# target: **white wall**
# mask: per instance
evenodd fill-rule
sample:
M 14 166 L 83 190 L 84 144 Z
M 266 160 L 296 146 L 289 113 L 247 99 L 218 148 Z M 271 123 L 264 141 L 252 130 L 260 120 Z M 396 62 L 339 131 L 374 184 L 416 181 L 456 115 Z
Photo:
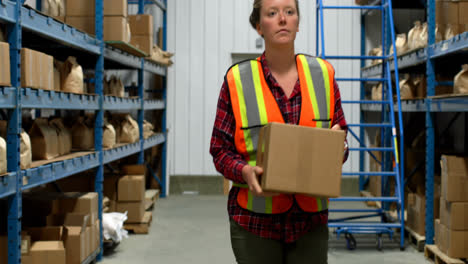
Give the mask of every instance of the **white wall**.
M 224 74 L 232 62 L 232 53 L 261 53 L 263 49 L 257 49 L 255 43 L 258 35 L 250 26 L 248 21 L 253 1 L 220 0 L 178 0 L 168 2 L 168 50 L 175 53 L 174 59 L 175 64 L 168 71 L 168 117 L 169 139 L 168 170 L 170 175 L 219 175 L 215 170 L 209 150 L 210 141 L 218 97 Z M 325 43 L 327 55 L 359 55 L 360 47 L 360 20 L 358 11 L 330 11 L 325 11 Z M 300 31 L 296 41 L 296 51 L 315 55 L 315 1 L 304 1 L 300 1 L 301 15 Z M 331 61 L 335 68 L 337 77 L 359 77 L 359 62 L 341 61 Z M 359 99 L 359 84 L 341 83 L 340 88 L 343 100 Z M 347 105 L 344 109 L 348 123 L 359 123 L 359 107 Z M 358 170 L 358 155 L 350 157 L 343 171 Z M 336 0 L 328 0 L 327 4 L 334 5 L 343 4 Z

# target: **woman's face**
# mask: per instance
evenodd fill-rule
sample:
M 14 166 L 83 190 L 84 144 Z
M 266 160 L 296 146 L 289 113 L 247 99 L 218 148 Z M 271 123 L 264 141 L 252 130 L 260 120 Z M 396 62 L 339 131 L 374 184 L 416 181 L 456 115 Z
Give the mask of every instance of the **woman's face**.
M 271 45 L 289 44 L 294 42 L 296 34 L 299 30 L 299 18 L 297 12 L 297 8 L 294 0 L 262 0 L 262 7 L 260 13 L 260 22 L 257 26 L 257 32 L 264 37 L 265 42 Z

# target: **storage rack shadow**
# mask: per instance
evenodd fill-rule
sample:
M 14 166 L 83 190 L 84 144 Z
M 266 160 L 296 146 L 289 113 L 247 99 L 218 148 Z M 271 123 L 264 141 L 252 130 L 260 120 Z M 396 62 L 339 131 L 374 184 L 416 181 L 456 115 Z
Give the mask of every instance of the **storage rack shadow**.
M 441 72 L 453 76 L 459 71 L 462 64 L 466 63 L 468 56 L 468 32 L 461 33 L 451 38 L 436 43 L 436 0 L 430 0 L 425 1 L 414 1 L 410 3 L 402 3 L 399 8 L 415 8 L 425 10 L 428 27 L 428 43 L 427 47 L 409 51 L 397 57 L 398 73 L 426 74 L 427 92 L 423 98 L 410 99 L 401 101 L 402 111 L 407 115 L 420 113 L 422 123 L 407 129 L 420 129 L 425 131 L 424 141 L 425 145 L 425 159 L 415 167 L 425 166 L 425 244 L 434 244 L 434 175 L 438 168 L 440 154 L 445 151 L 437 149 L 443 135 L 447 135 L 447 131 L 453 128 L 454 123 L 459 122 L 461 116 L 465 116 L 465 123 L 468 109 L 468 95 L 436 95 L 436 86 L 453 86 L 453 81 L 437 81 L 437 75 Z M 382 63 L 362 68 L 361 74 L 362 78 L 371 78 L 379 75 L 382 70 Z M 382 111 L 379 105 L 362 105 L 361 110 L 363 114 Z M 365 25 L 367 12 L 363 12 L 361 17 L 362 25 L 362 43 L 365 43 Z M 405 178 L 405 186 L 418 168 L 407 168 L 410 172 Z M 395 67 L 392 60 L 390 64 L 391 71 L 395 74 Z M 445 118 L 449 119 L 443 125 L 440 121 Z M 360 189 L 362 190 L 365 182 L 361 181 Z M 365 44 L 362 44 L 362 52 L 365 52 Z M 375 5 L 381 1 L 374 1 Z M 405 130 L 405 135 L 410 132 Z M 466 152 L 466 146 L 462 152 Z
M 100 240 L 99 249 L 84 262 L 88 263 L 102 258 L 102 227 L 103 173 L 105 164 L 138 153 L 138 163 L 144 163 L 144 150 L 160 145 L 162 149 L 160 175 L 160 179 L 153 175 L 161 183 L 161 197 L 167 196 L 166 183 L 166 100 L 165 77 L 167 73 L 167 66 L 147 60 L 106 44 L 103 40 L 103 0 L 95 0 L 95 36 L 89 35 L 23 4 L 23 0 L 0 0 L 0 26 L 6 29 L 6 39 L 9 45 L 10 57 L 11 86 L 0 86 L 0 110 L 7 112 L 7 174 L 0 177 L 0 199 L 7 200 L 8 214 L 1 222 L 7 221 L 8 239 L 8 264 L 21 263 L 21 240 L 22 192 L 44 184 L 50 183 L 90 169 L 95 169 L 95 189 L 99 197 Z M 20 134 L 22 130 L 22 109 L 34 109 L 38 112 L 43 109 L 85 111 L 95 112 L 94 135 L 94 150 L 77 154 L 67 159 L 24 170 L 20 169 Z M 32 48 L 59 57 L 67 55 L 78 57 L 84 69 L 93 69 L 95 94 L 76 94 L 56 91 L 32 89 L 27 87 L 21 87 L 21 56 L 20 51 L 22 47 Z M 104 112 L 114 110 L 138 111 L 139 139 L 136 143 L 120 145 L 111 149 L 103 149 L 102 143 Z M 106 65 L 110 65 L 114 69 L 129 69 L 138 71 L 138 98 L 123 98 L 103 95 L 104 70 L 109 69 Z M 154 100 L 144 99 L 144 74 L 155 74 L 162 77 L 162 99 Z M 161 131 L 148 138 L 143 138 L 143 125 L 144 111 L 162 111 Z M 138 13 L 143 14 L 145 4 L 155 4 L 162 10 L 163 32 L 163 50 L 166 46 L 166 0 L 144 1 L 138 0 Z M 128 3 L 135 4 L 136 0 Z

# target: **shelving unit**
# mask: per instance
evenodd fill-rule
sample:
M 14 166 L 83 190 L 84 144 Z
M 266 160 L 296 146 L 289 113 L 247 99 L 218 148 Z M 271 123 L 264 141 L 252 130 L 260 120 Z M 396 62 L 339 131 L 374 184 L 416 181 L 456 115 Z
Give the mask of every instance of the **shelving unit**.
M 418 112 L 425 113 L 426 147 L 426 155 L 425 159 L 426 171 L 426 207 L 425 230 L 426 244 L 434 244 L 434 224 L 433 220 L 434 216 L 433 208 L 434 198 L 434 169 L 436 161 L 435 156 L 434 114 L 446 112 L 468 112 L 468 96 L 435 96 L 435 86 L 442 84 L 435 81 L 435 65 L 450 62 L 454 64 L 465 64 L 468 57 L 468 31 L 447 40 L 435 43 L 435 0 L 427 0 L 423 7 L 427 8 L 428 34 L 428 45 L 426 48 L 410 51 L 398 56 L 398 71 L 426 73 L 427 79 L 427 97 L 422 99 L 402 100 L 402 112 Z M 364 78 L 371 78 L 380 75 L 382 71 L 382 64 L 378 64 L 362 68 L 361 76 Z M 380 105 L 369 104 L 361 107 L 362 111 L 380 112 Z M 395 71 L 394 63 L 391 63 L 391 71 Z
M 53 182 L 90 169 L 96 169 L 95 190 L 99 195 L 99 217 L 102 221 L 103 165 L 133 154 L 139 154 L 139 164 L 144 162 L 144 150 L 158 145 L 162 145 L 161 187 L 161 198 L 167 195 L 165 186 L 166 178 L 166 131 L 165 124 L 166 92 L 165 85 L 166 67 L 129 54 L 104 43 L 103 38 L 103 0 L 96 0 L 96 38 L 23 5 L 23 0 L 1 0 L 0 5 L 0 24 L 7 25 L 9 34 L 7 38 L 10 45 L 11 87 L 0 87 L 0 108 L 8 110 L 8 135 L 6 139 L 8 155 L 8 174 L 0 178 L 0 198 L 8 198 L 8 264 L 20 263 L 22 202 L 22 191 L 34 188 L 40 185 Z M 60 160 L 24 170 L 19 168 L 19 135 L 21 131 L 21 109 L 89 110 L 95 112 L 95 147 L 93 151 L 78 153 L 64 157 Z M 95 69 L 95 94 L 84 95 L 20 87 L 21 61 L 20 49 L 26 40 L 23 35 L 33 36 L 55 46 L 85 55 L 91 61 L 89 65 Z M 140 140 L 132 144 L 118 145 L 111 149 L 102 149 L 103 117 L 106 110 L 138 111 L 138 121 L 140 129 Z M 130 69 L 138 71 L 138 98 L 121 98 L 103 95 L 102 83 L 105 69 Z M 145 73 L 155 74 L 163 77 L 163 100 L 144 100 L 143 78 Z M 146 139 L 143 138 L 143 123 L 144 111 L 157 110 L 163 112 L 162 131 Z M 143 4 L 155 4 L 163 10 L 163 34 L 166 39 L 166 0 L 145 1 L 139 0 L 139 14 L 143 13 Z M 102 258 L 102 232 L 101 234 L 100 249 L 87 259 L 86 264 Z M 137 1 L 128 1 L 131 5 Z

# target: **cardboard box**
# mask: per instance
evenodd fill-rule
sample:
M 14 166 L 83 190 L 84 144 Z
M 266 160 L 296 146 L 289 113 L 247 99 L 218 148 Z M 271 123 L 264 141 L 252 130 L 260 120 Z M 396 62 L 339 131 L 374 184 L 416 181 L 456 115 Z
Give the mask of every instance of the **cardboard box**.
M 148 14 L 141 14 L 139 15 L 131 15 L 127 18 L 129 18 L 130 30 L 132 34 L 132 38 L 137 35 L 143 36 L 144 35 L 153 35 L 153 16 Z
M 63 232 L 63 227 L 59 226 L 49 226 L 47 227 L 38 227 L 26 228 L 26 230 L 30 236 L 32 241 L 60 241 L 62 240 Z
M 436 2 L 436 24 L 459 24 L 459 4 L 458 2 L 446 1 L 439 1 L 441 2 Z
M 117 17 L 112 16 L 108 17 L 104 17 L 104 41 L 118 41 L 129 42 L 129 35 L 127 23 L 127 19 L 124 17 Z
M 4 236 L 0 236 L 0 263 L 8 263 L 8 239 L 6 235 Z M 21 255 L 25 255 L 29 254 L 30 250 L 31 242 L 31 237 L 23 232 L 22 236 L 21 247 Z
M 148 54 L 151 54 L 151 52 L 153 45 L 153 36 L 151 35 L 144 36 L 136 35 L 132 35 L 130 43 L 137 48 L 142 51 Z
M 24 264 L 31 264 L 33 263 L 32 256 L 28 255 L 21 255 L 21 263 Z
M 40 52 L 25 48 L 21 48 L 21 86 L 23 87 L 50 90 L 54 89 L 53 62 L 53 57 Z
M 65 217 L 65 230 L 63 238 L 65 244 L 67 260 L 67 264 L 72 264 L 70 263 L 78 264 L 82 263 L 89 255 L 87 251 L 87 244 L 89 244 L 89 241 L 87 241 L 86 232 L 87 226 L 89 226 L 89 215 L 69 214 Z
M 53 70 L 54 72 L 54 85 L 53 90 L 58 91 L 62 90 L 61 89 L 61 79 L 60 72 L 55 66 Z
M 91 253 L 95 251 L 99 248 L 100 238 L 100 222 L 98 219 L 94 224 L 91 229 L 91 249 Z
M 127 216 L 128 218 L 126 222 L 129 223 L 141 223 L 142 220 L 144 215 L 145 209 L 145 201 L 142 201 L 138 202 L 117 202 L 117 206 L 116 211 L 119 212 L 123 213 L 127 211 Z
M 309 194 L 321 197 L 336 197 L 340 196 L 341 190 L 341 176 L 345 135 L 344 131 L 338 131 L 285 124 L 275 123 L 270 123 L 264 127 L 260 131 L 258 146 L 258 150 L 264 149 L 264 152 L 257 151 L 257 164 L 262 167 L 264 171 L 261 182 L 262 189 L 266 191 Z
M 52 207 L 52 214 L 63 214 L 70 213 L 89 214 L 91 222 L 95 222 L 98 217 L 98 194 L 93 192 L 87 193 L 64 193 L 64 195 L 56 200 L 53 201 Z
M 458 3 L 458 14 L 459 24 L 464 25 L 468 25 L 468 15 L 467 17 L 468 11 L 468 1 L 463 1 Z
M 95 1 L 93 0 L 67 0 L 66 3 L 66 15 L 69 16 L 95 16 Z
M 426 201 L 424 196 L 419 195 L 415 193 L 409 193 L 408 196 L 407 220 L 406 222 L 407 226 L 417 233 L 423 236 L 425 235 L 425 208 Z
M 127 0 L 104 0 L 104 16 L 122 16 L 127 17 L 128 13 L 127 7 L 128 5 Z
M 67 16 L 65 19 L 66 23 L 73 27 L 74 27 L 79 30 L 87 33 L 91 35 L 95 35 L 95 17 L 93 16 Z
M 52 263 L 57 264 L 65 264 L 66 260 L 65 249 L 62 241 L 38 241 L 32 244 L 31 251 L 31 257 L 34 264 L 48 264 Z
M 5 42 L 0 42 L 0 86 L 10 86 L 11 84 L 10 61 L 10 59 L 9 44 Z
M 103 192 L 104 196 L 106 196 L 112 201 L 117 201 L 118 198 L 117 193 L 119 178 L 119 176 L 115 175 L 105 175 L 104 180 L 104 188 Z
M 447 255 L 452 258 L 468 258 L 468 231 L 459 231 L 451 230 L 441 223 L 438 228 L 439 228 L 439 238 L 437 243 L 439 247 L 439 249 Z
M 452 230 L 468 230 L 468 202 L 448 202 L 441 198 L 440 199 L 440 220 L 443 225 Z
M 434 228 L 435 244 L 436 244 L 438 248 L 442 250 L 441 247 L 440 243 L 441 239 L 440 228 L 440 219 L 435 219 L 434 224 Z
M 146 174 L 146 167 L 145 165 L 137 164 L 133 164 L 131 165 L 123 165 L 121 169 L 123 174 L 128 175 L 136 175 L 145 176 Z
M 82 263 L 87 256 L 85 250 L 87 241 L 86 240 L 85 233 L 86 227 L 82 227 L 76 226 L 65 227 L 66 232 L 66 236 L 64 238 L 64 242 L 66 250 L 66 254 L 67 264 L 74 264 L 74 263 L 78 264 Z
M 120 178 L 118 184 L 118 201 L 141 201 L 145 199 L 145 180 L 144 176 L 125 176 Z
M 442 184 L 441 186 L 442 196 L 446 201 L 453 202 L 461 202 L 468 201 L 468 158 L 464 157 L 452 156 L 446 155 L 442 155 L 441 160 Z
M 83 226 L 81 225 L 87 226 L 91 226 L 95 223 L 90 221 L 90 215 L 88 214 L 71 213 L 67 213 L 64 218 L 64 223 L 62 223 L 66 226 Z

